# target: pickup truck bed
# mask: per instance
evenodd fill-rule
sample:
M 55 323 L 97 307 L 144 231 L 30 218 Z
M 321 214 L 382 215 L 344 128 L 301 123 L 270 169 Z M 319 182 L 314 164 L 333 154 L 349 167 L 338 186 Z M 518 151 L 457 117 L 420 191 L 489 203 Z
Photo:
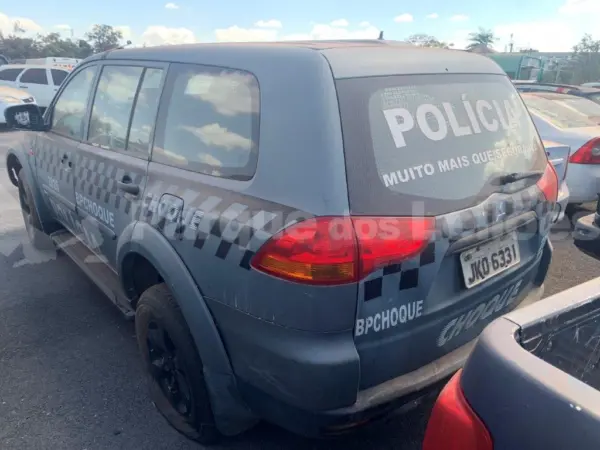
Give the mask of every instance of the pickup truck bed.
M 528 307 L 508 314 L 491 323 L 482 334 L 463 370 L 456 374 L 440 395 L 432 412 L 423 446 L 424 450 L 445 449 L 477 450 L 560 449 L 594 450 L 600 447 L 600 277 L 591 281 L 555 295 Z

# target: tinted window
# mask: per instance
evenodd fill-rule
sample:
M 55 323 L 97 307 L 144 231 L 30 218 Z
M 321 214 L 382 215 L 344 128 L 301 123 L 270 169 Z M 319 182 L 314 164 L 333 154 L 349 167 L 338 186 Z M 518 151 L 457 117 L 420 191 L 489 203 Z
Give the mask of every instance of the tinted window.
M 61 70 L 53 69 L 51 69 L 51 72 L 53 80 L 54 85 L 57 86 L 61 85 L 64 80 L 68 76 L 69 72 Z
M 581 97 L 537 94 L 523 94 L 522 96 L 529 110 L 533 112 L 543 119 L 557 127 L 562 128 L 568 128 L 591 127 L 600 124 L 600 105 L 590 100 Z
M 27 69 L 22 75 L 18 81 L 22 83 L 41 84 L 45 85 L 48 84 L 47 73 L 46 69 Z
M 142 82 L 140 87 L 133 114 L 129 135 L 127 150 L 140 153 L 146 158 L 149 153 L 149 149 L 150 141 L 155 122 L 158 105 L 160 97 L 160 89 L 163 72 L 161 69 L 149 69 L 145 70 Z
M 144 69 L 140 67 L 106 66 L 102 71 L 94 99 L 88 135 L 88 141 L 101 147 L 119 150 L 125 150 L 126 146 L 127 130 L 134 100 L 140 78 Z
M 55 104 L 52 114 L 52 130 L 59 133 L 78 139 L 83 139 L 83 127 L 88 104 L 89 97 L 96 70 L 96 66 L 91 66 L 85 68 L 76 74 L 68 83 L 60 94 L 58 99 Z
M 0 80 L 3 81 L 16 81 L 16 80 L 18 76 L 23 70 L 24 69 L 18 69 L 14 68 L 12 69 L 6 69 L 0 70 Z
M 340 101 L 348 172 L 351 207 L 355 213 L 408 215 L 417 214 L 437 215 L 471 206 L 500 190 L 523 188 L 534 179 L 501 187 L 491 179 L 509 173 L 545 169 L 546 157 L 537 132 L 523 103 L 508 78 L 494 75 L 428 75 L 384 77 L 342 80 L 337 82 Z
M 186 65 L 177 65 L 166 86 L 165 98 L 168 99 L 160 120 L 152 159 L 158 162 L 212 175 L 240 179 L 250 179 L 253 175 L 256 167 L 259 103 L 259 95 L 257 81 L 251 74 L 238 71 Z

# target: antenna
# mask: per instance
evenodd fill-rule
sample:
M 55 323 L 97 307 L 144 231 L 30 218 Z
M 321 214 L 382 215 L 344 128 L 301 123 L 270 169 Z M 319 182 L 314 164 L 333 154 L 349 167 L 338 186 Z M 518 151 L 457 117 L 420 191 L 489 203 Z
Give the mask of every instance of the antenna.
M 378 39 L 379 40 L 384 40 L 384 33 L 385 32 L 381 31 L 380 32 Z

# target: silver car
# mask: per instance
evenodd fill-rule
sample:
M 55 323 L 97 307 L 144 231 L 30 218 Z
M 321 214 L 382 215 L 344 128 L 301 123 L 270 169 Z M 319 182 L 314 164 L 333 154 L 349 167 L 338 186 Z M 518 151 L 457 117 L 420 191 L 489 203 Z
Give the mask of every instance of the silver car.
M 541 92 L 522 92 L 521 95 L 543 140 L 556 142 L 567 145 L 571 148 L 571 152 L 566 180 L 570 193 L 570 204 L 584 203 L 595 201 L 600 188 L 600 105 L 587 99 L 565 94 Z

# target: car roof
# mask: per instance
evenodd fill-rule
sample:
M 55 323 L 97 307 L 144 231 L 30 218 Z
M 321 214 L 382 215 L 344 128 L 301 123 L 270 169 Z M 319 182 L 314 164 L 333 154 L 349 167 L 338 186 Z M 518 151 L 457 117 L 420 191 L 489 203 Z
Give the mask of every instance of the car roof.
M 7 64 L 5 65 L 0 65 L 0 70 L 7 69 L 30 69 L 28 68 L 45 69 L 49 68 L 51 69 L 66 70 L 66 69 L 52 65 L 27 64 Z
M 566 93 L 560 93 L 541 91 L 530 91 L 528 92 L 520 92 L 521 96 L 534 96 L 544 98 L 550 100 L 558 100 L 568 98 L 582 98 L 579 96 Z
M 506 75 L 498 65 L 489 58 L 463 51 L 419 47 L 405 42 L 380 40 L 365 40 L 291 41 L 273 42 L 217 43 L 177 45 L 113 50 L 87 59 L 115 59 L 148 60 L 171 62 L 197 63 L 242 69 L 250 57 L 253 61 L 247 65 L 253 65 L 258 61 L 271 67 L 285 67 L 291 60 L 296 65 L 305 61 L 308 69 L 318 58 L 327 60 L 335 78 L 435 73 L 473 73 Z
M 541 90 L 561 89 L 577 91 L 577 95 L 584 94 L 595 94 L 600 93 L 600 89 L 594 87 L 588 86 L 581 86 L 564 84 L 552 83 L 543 83 L 534 81 L 524 80 L 513 80 L 514 85 L 518 88 L 524 88 L 522 87 L 530 88 L 534 91 L 537 86 Z

